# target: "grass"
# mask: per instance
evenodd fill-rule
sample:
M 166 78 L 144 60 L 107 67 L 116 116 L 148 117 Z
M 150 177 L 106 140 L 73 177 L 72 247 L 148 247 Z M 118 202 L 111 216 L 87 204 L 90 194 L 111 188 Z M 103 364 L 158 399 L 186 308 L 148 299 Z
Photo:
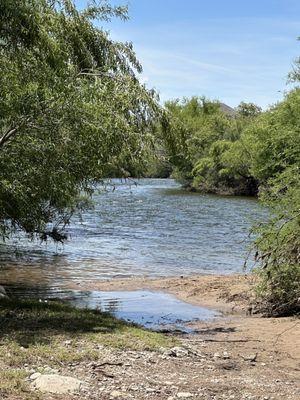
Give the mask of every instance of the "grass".
M 97 361 L 101 356 L 101 350 L 102 346 L 111 348 L 137 350 L 147 350 L 154 351 L 162 347 L 168 348 L 175 344 L 175 340 L 162 334 L 152 332 L 117 319 L 110 314 L 101 312 L 96 310 L 78 309 L 62 303 L 54 302 L 41 302 L 34 300 L 21 301 L 17 300 L 0 300 L 0 398 L 25 398 L 32 399 L 37 398 L 31 393 L 25 379 L 31 368 L 38 370 L 47 364 L 52 368 L 60 368 L 74 362 L 85 362 Z

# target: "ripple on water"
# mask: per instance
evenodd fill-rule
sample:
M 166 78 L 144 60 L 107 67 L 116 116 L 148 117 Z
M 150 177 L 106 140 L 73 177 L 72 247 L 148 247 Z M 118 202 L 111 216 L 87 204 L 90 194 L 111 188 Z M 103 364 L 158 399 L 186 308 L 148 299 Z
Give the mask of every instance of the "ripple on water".
M 96 193 L 94 197 L 95 207 L 82 215 L 82 221 L 74 217 L 69 227 L 70 240 L 63 246 L 48 244 L 31 243 L 21 236 L 0 247 L 0 264 L 7 266 L 1 273 L 1 280 L 9 282 L 37 282 L 56 287 L 63 287 L 67 281 L 79 281 L 111 278 L 117 276 L 172 276 L 203 273 L 229 273 L 241 271 L 247 250 L 249 228 L 253 222 L 263 217 L 265 213 L 256 201 L 248 198 L 212 196 L 185 192 L 174 180 L 141 179 L 137 186 L 115 180 L 116 190 Z

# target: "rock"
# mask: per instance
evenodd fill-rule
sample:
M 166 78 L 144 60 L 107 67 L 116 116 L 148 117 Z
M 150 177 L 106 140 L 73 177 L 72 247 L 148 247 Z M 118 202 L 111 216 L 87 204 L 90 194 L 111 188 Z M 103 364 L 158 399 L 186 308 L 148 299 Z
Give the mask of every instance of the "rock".
M 218 353 L 214 353 L 213 358 L 218 359 L 216 358 L 220 358 L 220 354 L 217 352 Z
M 229 352 L 224 351 L 223 354 L 223 359 L 229 359 L 230 357 L 228 353 Z
M 4 299 L 4 298 L 8 299 L 9 298 L 4 287 L 1 285 L 0 286 L 0 299 Z
M 72 344 L 72 340 L 65 340 L 64 345 L 69 346 Z
M 238 369 L 238 365 L 234 362 L 228 361 L 224 362 L 221 362 L 217 364 L 217 366 L 219 369 L 230 370 Z
M 79 391 L 81 387 L 82 383 L 81 381 L 77 379 L 72 377 L 53 374 L 49 375 L 41 375 L 37 377 L 33 383 L 35 388 L 43 392 L 53 393 L 58 394 L 75 393 Z
M 146 392 L 149 393 L 155 393 L 157 390 L 158 389 L 152 388 L 146 388 Z
M 123 392 L 119 391 L 115 391 L 117 390 L 113 391 L 110 393 L 110 397 L 111 399 L 120 398 L 126 398 L 127 396 L 127 394 Z
M 176 357 L 184 357 L 189 355 L 189 351 L 187 349 L 180 347 L 174 347 L 170 349 L 169 349 L 165 354 L 169 356 Z
M 1 284 L 0 287 L 0 293 L 4 294 L 5 296 L 7 294 L 5 289 Z
M 181 392 L 177 393 L 177 398 L 185 399 L 192 398 L 193 396 L 193 394 L 188 392 Z
M 31 374 L 29 378 L 31 380 L 35 380 L 42 375 L 42 374 L 38 372 L 34 372 L 36 373 Z
M 242 355 L 242 358 L 246 361 L 255 362 L 257 358 L 257 353 L 253 354 L 245 355 Z

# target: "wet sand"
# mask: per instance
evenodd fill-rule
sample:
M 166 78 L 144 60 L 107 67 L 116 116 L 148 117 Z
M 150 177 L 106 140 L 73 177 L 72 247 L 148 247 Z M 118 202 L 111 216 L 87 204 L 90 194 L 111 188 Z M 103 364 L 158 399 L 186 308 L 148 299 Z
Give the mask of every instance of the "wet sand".
M 255 283 L 255 276 L 250 275 L 207 275 L 154 279 L 145 278 L 122 279 L 114 279 L 106 281 L 96 281 L 86 282 L 79 285 L 74 285 L 73 289 L 110 291 L 146 289 L 163 291 L 174 295 L 181 300 L 197 305 L 215 309 L 223 312 L 224 317 L 210 322 L 193 322 L 193 328 L 198 330 L 198 334 L 191 336 L 191 341 L 205 341 L 216 353 L 225 351 L 230 352 L 232 358 L 240 359 L 249 355 L 256 355 L 255 367 L 255 375 L 266 374 L 271 379 L 280 376 L 284 379 L 294 379 L 298 386 L 300 375 L 300 320 L 292 317 L 282 318 L 268 318 L 258 315 L 250 315 L 249 305 L 253 299 L 253 290 Z

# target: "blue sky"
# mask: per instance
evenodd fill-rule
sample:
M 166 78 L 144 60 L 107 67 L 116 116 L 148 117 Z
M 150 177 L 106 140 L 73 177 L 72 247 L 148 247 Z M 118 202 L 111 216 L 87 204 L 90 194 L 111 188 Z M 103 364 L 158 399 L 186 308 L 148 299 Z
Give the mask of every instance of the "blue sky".
M 127 0 L 113 1 L 114 4 L 129 4 L 130 21 L 125 22 L 114 20 L 107 26 L 113 38 L 122 41 L 133 41 L 135 49 L 144 69 L 141 79 L 149 87 L 153 87 L 159 92 L 162 101 L 172 98 L 180 98 L 184 96 L 205 95 L 210 98 L 219 100 L 234 107 L 241 101 L 251 101 L 265 107 L 281 99 L 283 91 L 287 90 L 286 80 L 294 59 L 300 56 L 300 42 L 296 41 L 300 33 L 300 0 L 203 0 Z M 81 6 L 87 2 L 79 0 L 76 2 Z

